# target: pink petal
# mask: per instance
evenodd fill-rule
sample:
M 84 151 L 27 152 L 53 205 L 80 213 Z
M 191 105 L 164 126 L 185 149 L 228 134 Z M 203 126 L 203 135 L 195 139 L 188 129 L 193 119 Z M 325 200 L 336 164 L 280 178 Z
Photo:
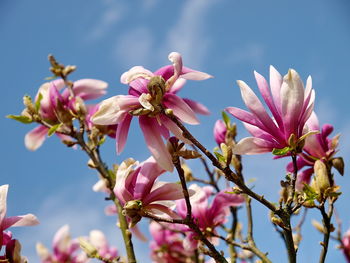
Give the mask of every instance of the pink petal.
M 174 115 L 184 122 L 186 123 L 196 125 L 194 124 L 199 124 L 199 120 L 197 118 L 195 114 L 185 101 L 180 98 L 176 95 L 174 94 L 168 93 L 164 95 L 163 104 L 165 105 L 167 109 L 168 108 L 173 110 Z
M 67 225 L 63 225 L 55 234 L 53 240 L 53 247 L 55 254 L 67 253 L 70 246 L 71 240 L 70 234 L 69 231 L 69 226 Z
M 154 71 L 154 75 L 162 76 L 164 79 L 166 81 L 171 78 L 174 74 L 174 67 L 172 65 L 168 65 L 166 66 L 165 66 L 159 69 L 155 72 Z
M 147 86 L 149 82 L 149 80 L 148 79 L 138 78 L 130 82 L 129 86 L 133 89 L 137 91 L 141 94 L 142 93 L 148 93 L 148 89 Z
M 221 143 L 225 143 L 225 139 L 227 131 L 227 129 L 225 123 L 221 120 L 217 120 L 214 126 L 213 132 L 214 134 L 214 138 L 217 144 L 220 146 Z
M 177 77 L 181 74 L 183 65 L 182 62 L 182 58 L 180 53 L 176 52 L 172 52 L 168 55 L 168 59 L 173 63 L 174 71 L 174 75 Z
M 241 140 L 234 146 L 233 151 L 234 154 L 243 155 L 250 155 L 271 152 L 273 148 L 273 146 L 271 142 L 259 138 L 251 137 L 246 137 L 248 138 L 244 138 Z
M 167 129 L 173 133 L 177 138 L 188 144 L 192 144 L 192 142 L 184 137 L 182 134 L 182 130 L 171 120 L 166 117 L 167 116 L 161 115 L 160 114 L 160 119 L 162 123 L 166 128 Z
M 172 93 L 176 94 L 179 91 L 183 88 L 186 82 L 186 80 L 182 78 L 179 78 L 179 80 L 178 78 L 170 89 L 169 92 Z
M 255 71 L 254 70 L 254 74 L 256 79 L 257 84 L 261 94 L 262 94 L 263 98 L 270 110 L 279 126 L 279 128 L 283 129 L 283 122 L 279 113 L 275 105 L 269 89 L 268 84 L 265 78 L 261 75 Z
M 137 166 L 139 162 L 136 162 L 131 158 L 128 159 L 122 162 L 118 168 L 116 176 L 116 183 L 113 190 L 117 197 L 123 205 L 127 202 L 132 200 L 134 199 L 132 195 L 128 189 L 127 188 L 133 180 L 136 180 L 137 172 L 133 172 L 136 164 Z
M 179 215 L 172 210 L 168 207 L 160 204 L 150 204 L 146 206 L 145 209 L 149 210 L 154 214 L 158 215 L 160 213 L 158 212 L 164 213 L 170 217 L 170 218 L 179 219 Z
M 159 187 L 155 189 L 152 189 L 152 192 L 143 199 L 143 204 L 147 205 L 153 202 L 165 200 L 175 200 L 179 199 L 184 198 L 182 188 L 180 184 L 176 183 L 164 183 Z
M 140 164 L 141 168 L 138 174 L 136 181 L 134 193 L 133 197 L 138 200 L 144 200 L 144 197 L 148 196 L 153 186 L 154 182 L 164 171 L 156 162 L 152 156 L 145 161 Z
M 75 81 L 73 87 L 74 95 L 81 97 L 83 100 L 87 100 L 94 99 L 98 98 L 105 94 L 106 94 L 106 90 L 109 84 L 105 82 L 100 80 L 94 79 L 80 79 L 82 80 Z
M 101 103 L 97 112 L 91 117 L 91 121 L 95 124 L 102 125 L 111 125 L 116 124 L 122 121 L 129 110 L 134 109 L 136 105 L 140 105 L 137 97 L 128 95 L 118 95 L 105 100 Z
M 42 125 L 41 125 L 28 132 L 25 136 L 25 145 L 28 150 L 34 151 L 40 147 L 43 143 L 45 140 L 48 130 L 49 129 Z
M 247 111 L 243 110 L 239 108 L 233 107 L 229 107 L 224 110 L 229 113 L 235 117 L 243 122 L 256 126 L 262 130 L 268 132 L 265 126 L 257 119 L 255 115 Z
M 298 122 L 301 112 L 302 106 L 304 102 L 304 89 L 303 84 L 298 74 L 294 69 L 290 69 L 288 73 L 284 78 L 283 83 L 281 88 L 282 110 L 282 115 L 285 126 L 285 130 L 286 140 L 293 133 L 298 136 L 297 132 Z
M 39 222 L 37 218 L 32 214 L 27 214 L 25 215 L 9 217 L 5 218 L 2 223 L 3 230 L 4 230 L 12 226 L 14 227 L 25 226 L 30 226 L 39 224 Z
M 195 81 L 205 80 L 211 78 L 213 78 L 213 76 L 204 72 L 197 71 L 186 67 L 183 67 L 182 72 L 183 73 L 179 76 L 182 78 L 189 80 L 197 80 Z
M 210 115 L 210 112 L 207 107 L 202 104 L 192 100 L 185 98 L 183 98 L 183 99 L 194 112 L 198 114 L 206 115 Z
M 275 142 L 275 139 L 268 133 L 255 126 L 251 125 L 247 123 L 243 123 L 248 132 L 255 137 L 263 139 L 271 142 Z M 276 144 L 277 146 L 277 143 Z
M 153 73 L 150 71 L 146 69 L 141 66 L 137 66 L 133 67 L 128 71 L 122 74 L 120 79 L 121 83 L 125 84 L 129 84 L 130 83 L 134 80 L 138 78 L 148 78 L 148 79 L 153 76 Z
M 89 234 L 89 240 L 92 245 L 99 249 L 103 248 L 104 249 L 108 248 L 108 243 L 106 238 L 102 231 L 96 230 L 91 230 Z
M 116 136 L 116 143 L 117 153 L 120 154 L 123 150 L 125 146 L 127 139 L 129 129 L 131 121 L 133 116 L 129 114 L 126 114 L 124 120 L 119 123 L 117 127 Z
M 239 86 L 241 90 L 241 94 L 244 102 L 249 109 L 260 121 L 265 127 L 266 130 L 276 138 L 280 138 L 279 130 L 266 111 L 264 107 L 258 98 L 245 82 L 241 81 L 236 81 Z
M 173 171 L 173 166 L 172 162 L 171 157 L 161 137 L 159 129 L 159 125 L 155 118 L 151 118 L 144 116 L 140 116 L 139 119 L 140 126 L 142 130 L 147 146 L 151 152 L 153 156 L 159 165 L 163 168 L 168 171 Z
M 7 196 L 9 185 L 7 184 L 5 185 L 1 185 L 0 188 L 0 226 L 1 226 L 4 219 L 6 215 L 7 207 Z
M 271 91 L 274 103 L 279 114 L 283 113 L 282 112 L 282 107 L 281 103 L 280 92 L 283 80 L 282 81 L 282 77 L 278 71 L 272 66 L 270 66 L 270 83 Z

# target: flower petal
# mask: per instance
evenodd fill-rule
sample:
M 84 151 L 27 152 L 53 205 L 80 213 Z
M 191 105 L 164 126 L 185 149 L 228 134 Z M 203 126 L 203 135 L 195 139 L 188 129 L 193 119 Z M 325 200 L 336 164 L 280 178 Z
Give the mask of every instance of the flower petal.
M 153 202 L 165 200 L 175 200 L 179 199 L 184 198 L 184 197 L 181 185 L 177 183 L 165 183 L 156 189 L 152 189 L 152 192 L 143 199 L 143 204 L 147 205 Z
M 280 92 L 283 80 L 282 77 L 278 71 L 272 66 L 270 66 L 270 84 L 272 97 L 277 110 L 281 116 L 282 111 L 281 100 L 281 96 Z
M 251 137 L 246 137 L 241 140 L 234 146 L 233 150 L 232 150 L 234 154 L 243 155 L 250 155 L 271 152 L 273 148 L 273 146 L 271 142 L 259 138 Z
M 183 98 L 183 99 L 194 112 L 198 114 L 206 115 L 210 115 L 210 112 L 207 107 L 200 103 L 186 98 Z
M 128 84 L 134 80 L 138 78 L 142 78 L 149 79 L 153 76 L 153 73 L 150 71 L 146 69 L 141 66 L 134 66 L 128 71 L 122 74 L 120 79 L 121 83 L 126 84 Z
M 176 52 L 172 52 L 168 55 L 168 59 L 173 63 L 174 70 L 174 74 L 176 77 L 176 78 L 181 74 L 183 65 L 182 61 L 182 57 L 180 53 Z
M 182 70 L 182 75 L 181 73 L 180 77 L 188 80 L 194 80 L 198 81 L 205 80 L 211 78 L 213 78 L 213 76 L 204 72 L 197 71 L 186 67 L 183 67 Z
M 49 129 L 42 125 L 39 125 L 39 126 L 35 128 L 29 132 L 25 135 L 25 145 L 28 150 L 34 151 L 38 149 L 43 143 L 45 141 L 48 130 Z
M 119 123 L 117 127 L 116 134 L 116 145 L 117 153 L 120 154 L 123 150 L 125 146 L 127 139 L 129 129 L 131 121 L 133 116 L 129 114 L 126 114 L 124 120 Z
M 109 84 L 101 80 L 93 79 L 80 79 L 82 80 L 75 81 L 73 87 L 74 95 L 81 97 L 83 100 L 87 100 L 94 99 L 98 98 L 105 94 L 106 94 L 106 90 Z
M 140 164 L 141 168 L 137 176 L 134 192 L 134 196 L 133 194 L 134 199 L 141 200 L 144 202 L 144 197 L 149 196 L 155 180 L 161 175 L 164 171 L 156 162 L 152 156 L 145 161 Z
M 1 227 L 4 217 L 5 219 L 7 208 L 7 196 L 9 185 L 7 184 L 5 185 L 1 185 L 0 188 L 0 225 Z
M 164 126 L 170 131 L 179 139 L 188 144 L 192 144 L 192 142 L 184 137 L 182 133 L 182 131 L 173 121 L 169 119 L 165 116 L 163 114 L 159 116 L 162 123 L 163 127 Z
M 168 171 L 173 171 L 173 166 L 172 162 L 171 157 L 162 139 L 160 134 L 159 125 L 155 119 L 156 118 L 151 118 L 144 116 L 140 116 L 139 119 L 140 126 L 142 130 L 147 146 L 151 152 L 153 156 L 159 165 L 163 168 Z
M 97 112 L 91 117 L 91 121 L 95 124 L 102 125 L 109 125 L 116 124 L 123 120 L 127 111 L 131 110 L 137 105 L 139 105 L 138 97 L 127 95 L 118 95 L 105 100 L 101 103 Z
M 176 95 L 174 94 L 168 93 L 164 95 L 163 104 L 168 108 L 173 110 L 174 115 L 184 122 L 190 124 L 194 125 L 199 124 L 199 121 L 195 114 L 185 101 Z
M 122 204 L 123 205 L 128 201 L 134 200 L 133 199 L 132 193 L 126 188 L 130 186 L 130 182 L 136 180 L 137 173 L 133 172 L 136 165 L 138 165 L 138 162 L 131 158 L 129 158 L 122 162 L 118 168 L 116 176 L 116 183 L 113 190 L 118 198 Z
M 3 230 L 4 230 L 12 226 L 13 227 L 26 226 L 30 226 L 39 224 L 39 222 L 37 218 L 32 214 L 27 214 L 25 215 L 9 217 L 5 218 L 2 223 Z

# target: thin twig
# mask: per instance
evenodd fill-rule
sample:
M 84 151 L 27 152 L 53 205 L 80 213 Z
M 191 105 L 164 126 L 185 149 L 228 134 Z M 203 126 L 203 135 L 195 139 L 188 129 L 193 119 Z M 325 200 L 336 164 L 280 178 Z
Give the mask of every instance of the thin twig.
M 325 229 L 323 241 L 321 243 L 322 248 L 319 261 L 320 263 L 324 263 L 325 261 L 328 249 L 329 242 L 332 225 L 331 224 L 331 220 L 333 213 L 334 206 L 333 205 L 333 201 L 331 200 L 329 200 L 328 213 L 326 213 L 325 209 L 324 204 L 319 205 L 319 209 L 322 215 L 323 221 L 324 231 Z

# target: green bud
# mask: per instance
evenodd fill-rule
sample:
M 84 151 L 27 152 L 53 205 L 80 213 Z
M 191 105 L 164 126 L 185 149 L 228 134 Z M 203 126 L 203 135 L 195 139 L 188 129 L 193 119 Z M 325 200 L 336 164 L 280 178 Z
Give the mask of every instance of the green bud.
M 97 248 L 92 245 L 86 238 L 80 237 L 78 238 L 79 244 L 82 250 L 86 253 L 88 257 L 93 258 L 95 258 L 98 253 Z

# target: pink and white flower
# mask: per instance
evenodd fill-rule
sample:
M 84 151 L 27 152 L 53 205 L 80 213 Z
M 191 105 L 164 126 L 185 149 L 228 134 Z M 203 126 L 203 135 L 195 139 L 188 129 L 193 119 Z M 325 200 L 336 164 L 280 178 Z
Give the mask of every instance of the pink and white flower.
M 295 70 L 291 69 L 288 72 L 283 78 L 280 74 L 274 67 L 270 66 L 270 88 L 264 77 L 258 73 L 254 72 L 258 87 L 262 96 L 273 116 L 270 116 L 257 96 L 245 82 L 239 80 L 237 82 L 241 90 L 243 100 L 250 111 L 246 111 L 235 107 L 229 107 L 225 110 L 243 122 L 247 130 L 253 136 L 242 139 L 233 149 L 235 154 L 258 154 L 272 151 L 274 149 L 282 149 L 289 146 L 289 140 L 292 134 L 296 140 L 306 133 L 305 124 L 309 118 L 313 110 L 314 105 L 315 93 L 312 87 L 312 81 L 310 76 L 308 77 L 305 90 L 303 83 L 298 74 Z
M 169 131 L 182 140 L 189 142 L 182 135 L 181 131 L 172 121 L 168 119 L 164 113 L 165 108 L 172 110 L 174 115 L 180 120 L 189 124 L 198 124 L 199 122 L 195 113 L 204 114 L 209 114 L 207 108 L 201 104 L 191 100 L 179 98 L 176 94 L 184 85 L 186 80 L 203 80 L 213 77 L 207 74 L 187 68 L 182 65 L 182 59 L 180 53 L 172 52 L 168 58 L 174 64 L 160 68 L 154 73 L 140 66 L 135 66 L 121 76 L 121 83 L 129 85 L 129 95 L 118 95 L 103 101 L 98 112 L 94 115 L 92 119 L 95 124 L 104 125 L 109 125 L 118 124 L 116 135 L 118 153 L 122 152 L 126 142 L 130 124 L 133 116 L 138 116 L 140 125 L 147 145 L 150 151 L 161 167 L 171 172 L 173 168 L 170 155 L 161 137 L 169 138 Z
M 305 144 L 303 148 L 303 153 L 299 154 L 297 160 L 297 165 L 298 171 L 304 168 L 298 175 L 297 179 L 296 188 L 300 190 L 302 189 L 304 183 L 309 184 L 311 177 L 314 172 L 314 165 L 316 160 L 321 160 L 327 162 L 332 159 L 337 151 L 339 136 L 339 134 L 332 138 L 328 138 L 333 130 L 333 126 L 329 124 L 324 124 L 321 129 L 316 113 L 314 111 L 306 123 L 309 130 L 319 131 L 319 133 L 308 136 L 305 140 Z M 292 161 L 287 166 L 287 171 L 293 173 L 294 170 Z
M 126 211 L 128 216 L 137 223 L 141 218 L 138 214 L 139 211 L 147 212 L 156 215 L 175 217 L 178 217 L 176 213 L 170 208 L 175 204 L 171 201 L 183 198 L 183 194 L 181 186 L 176 183 L 169 183 L 157 181 L 156 180 L 165 170 L 160 167 L 156 162 L 152 156 L 144 162 L 140 163 L 130 158 L 125 161 L 119 166 L 116 177 L 116 182 L 114 192 Z M 127 213 L 134 210 L 136 214 Z M 136 218 L 132 218 L 134 215 Z
M 217 144 L 220 146 L 221 143 L 225 143 L 225 139 L 227 131 L 227 128 L 223 120 L 217 120 L 214 126 L 213 132 L 214 134 L 214 138 Z
M 83 106 L 79 104 L 84 101 L 98 98 L 105 94 L 108 84 L 104 81 L 93 79 L 83 79 L 73 82 L 73 88 L 74 98 L 70 97 L 69 89 L 65 87 L 64 81 L 61 78 L 53 81 L 45 83 L 40 87 L 35 99 L 36 104 L 41 97 L 40 103 L 39 114 L 43 121 L 51 125 L 54 125 L 71 121 L 72 117 L 71 113 L 76 113 L 78 107 Z M 49 129 L 45 125 L 40 125 L 35 128 L 26 134 L 25 139 L 25 146 L 30 150 L 34 151 L 42 145 L 46 138 Z M 55 133 L 62 139 L 69 139 L 69 136 L 66 136 L 60 133 Z
M 52 246 L 53 250 L 52 254 L 42 243 L 37 243 L 36 248 L 38 256 L 39 255 L 41 263 L 68 263 L 66 262 L 75 263 L 84 263 L 90 261 L 86 255 L 80 248 L 78 240 L 72 239 L 70 234 L 68 225 L 64 225 L 57 231 L 53 239 L 53 243 Z
M 39 222 L 36 217 L 32 214 L 21 215 L 19 216 L 6 217 L 7 207 L 6 200 L 7 202 L 8 185 L 4 185 L 0 186 L 0 248 L 1 250 L 1 246 L 6 245 L 12 238 L 12 234 L 9 232 L 3 232 L 7 229 L 12 226 L 12 227 L 25 226 L 30 226 L 39 224 Z
M 201 230 L 205 232 L 208 228 L 215 232 L 215 228 L 220 225 L 225 223 L 227 221 L 227 217 L 230 211 L 230 206 L 236 207 L 241 205 L 244 201 L 244 197 L 240 195 L 228 193 L 232 189 L 227 189 L 223 190 L 216 194 L 213 199 L 211 204 L 209 206 L 209 200 L 210 196 L 214 194 L 213 192 L 213 188 L 209 186 L 201 187 L 195 184 L 193 184 L 188 188 L 193 191 L 195 194 L 190 197 L 190 199 L 192 210 L 192 216 L 195 220 Z M 195 249 L 198 244 L 198 239 L 195 238 L 196 234 L 192 230 L 187 227 L 184 227 L 187 232 L 185 242 L 185 247 Z M 183 218 L 185 218 L 187 214 L 187 208 L 185 200 L 177 200 L 176 203 L 176 210 L 179 215 Z

